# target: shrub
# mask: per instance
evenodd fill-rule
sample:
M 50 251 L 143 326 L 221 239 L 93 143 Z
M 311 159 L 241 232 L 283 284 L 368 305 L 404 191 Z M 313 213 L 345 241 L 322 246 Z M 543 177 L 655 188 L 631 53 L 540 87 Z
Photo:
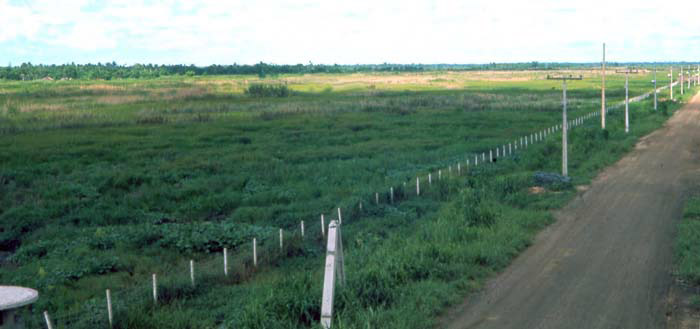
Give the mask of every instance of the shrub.
M 490 226 L 494 224 L 496 219 L 495 213 L 492 207 L 482 201 L 482 197 L 478 192 L 470 188 L 466 188 L 460 194 L 460 205 L 459 209 L 462 214 L 465 221 L 469 226 Z
M 290 91 L 287 85 L 281 84 L 272 85 L 266 84 L 252 84 L 245 90 L 245 94 L 250 96 L 257 97 L 286 97 L 290 96 Z

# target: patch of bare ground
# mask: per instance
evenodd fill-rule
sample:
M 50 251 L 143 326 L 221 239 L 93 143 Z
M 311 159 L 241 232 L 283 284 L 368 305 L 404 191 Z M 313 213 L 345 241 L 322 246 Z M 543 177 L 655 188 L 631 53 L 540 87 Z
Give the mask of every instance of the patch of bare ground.
M 666 317 L 667 323 L 666 327 L 669 329 L 695 329 L 700 328 L 700 305 L 695 304 L 691 297 L 698 291 L 694 291 L 682 282 L 676 281 L 669 291 L 666 301 Z

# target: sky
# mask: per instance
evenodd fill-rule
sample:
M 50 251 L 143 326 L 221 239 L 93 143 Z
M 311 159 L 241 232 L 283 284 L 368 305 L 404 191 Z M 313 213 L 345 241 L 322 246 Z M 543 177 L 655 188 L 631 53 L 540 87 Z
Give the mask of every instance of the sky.
M 308 64 L 436 63 L 545 62 L 597 62 L 601 60 L 603 42 L 607 43 L 607 60 L 616 62 L 639 61 L 700 61 L 700 1 L 677 2 L 637 0 L 575 1 L 526 0 L 475 1 L 341 0 L 308 1 L 304 0 L 126 1 L 55 0 L 0 0 L 0 65 L 24 63 L 43 64 L 115 62 L 122 64 L 148 63 L 161 64 L 253 64 L 261 61 L 276 64 Z

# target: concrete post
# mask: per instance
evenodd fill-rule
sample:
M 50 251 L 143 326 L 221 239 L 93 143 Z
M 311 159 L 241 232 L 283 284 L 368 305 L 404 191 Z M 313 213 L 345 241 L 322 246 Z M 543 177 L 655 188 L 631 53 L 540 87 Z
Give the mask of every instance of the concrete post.
M 602 83 L 601 104 L 601 125 L 602 129 L 606 129 L 606 123 L 605 121 L 606 113 L 605 88 L 605 68 L 606 64 L 605 59 L 605 43 L 603 43 L 603 48 L 602 77 Z
M 567 147 L 568 149 L 567 140 L 567 111 L 566 80 L 563 80 L 563 96 L 562 129 L 562 172 L 563 176 L 568 176 L 568 160 Z
M 628 69 L 626 74 L 625 89 L 625 133 L 629 133 L 629 69 Z
M 657 108 L 657 73 L 656 66 L 654 66 L 654 109 L 656 112 Z

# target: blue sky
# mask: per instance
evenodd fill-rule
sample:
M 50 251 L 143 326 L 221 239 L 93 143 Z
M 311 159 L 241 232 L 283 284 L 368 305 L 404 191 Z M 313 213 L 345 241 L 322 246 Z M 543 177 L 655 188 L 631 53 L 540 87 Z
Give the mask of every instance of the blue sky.
M 261 61 L 278 64 L 315 63 L 333 64 L 382 63 L 470 63 L 544 61 L 593 62 L 601 60 L 601 42 L 607 42 L 609 61 L 700 61 L 700 1 L 677 2 L 636 0 L 604 1 L 553 1 L 545 0 L 523 1 L 411 1 L 401 0 L 307 1 L 303 0 L 191 1 L 38 1 L 0 0 L 0 65 L 28 62 L 48 64 L 100 62 L 178 64 L 251 64 Z

